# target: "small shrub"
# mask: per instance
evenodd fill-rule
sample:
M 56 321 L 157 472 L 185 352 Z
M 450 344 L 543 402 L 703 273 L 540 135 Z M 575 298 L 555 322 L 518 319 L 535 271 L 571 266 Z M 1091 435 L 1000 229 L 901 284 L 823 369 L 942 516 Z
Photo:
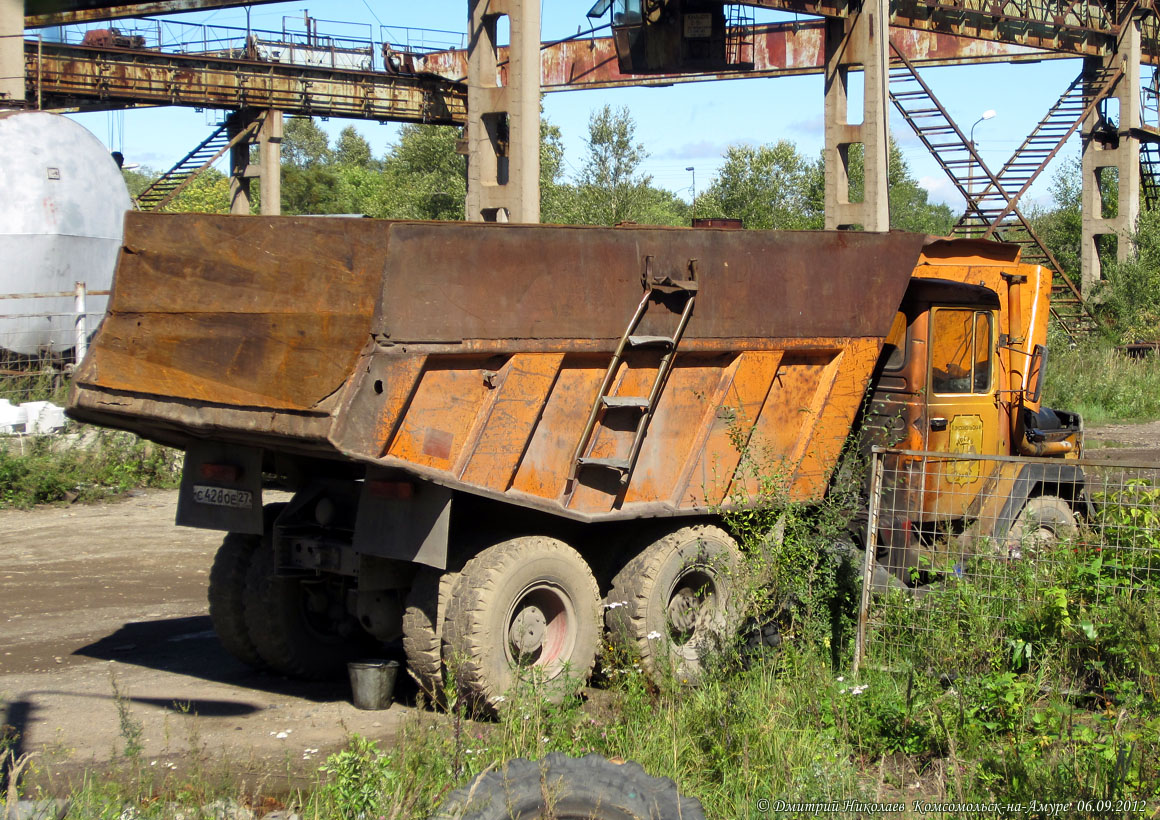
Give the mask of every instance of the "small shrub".
M 38 504 L 66 501 L 93 501 L 118 495 L 134 488 L 176 486 L 180 475 L 180 453 L 148 442 L 128 433 L 82 428 L 83 433 L 66 436 L 40 436 L 0 441 L 0 507 L 28 508 Z

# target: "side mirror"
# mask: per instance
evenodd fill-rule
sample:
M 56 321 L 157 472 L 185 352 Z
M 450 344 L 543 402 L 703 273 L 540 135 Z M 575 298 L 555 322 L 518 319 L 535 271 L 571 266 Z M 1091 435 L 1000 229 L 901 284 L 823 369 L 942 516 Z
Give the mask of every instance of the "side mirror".
M 1048 350 L 1045 345 L 1036 344 L 1029 360 L 1027 374 L 1024 386 L 1025 401 L 1036 402 L 1040 400 L 1048 363 Z

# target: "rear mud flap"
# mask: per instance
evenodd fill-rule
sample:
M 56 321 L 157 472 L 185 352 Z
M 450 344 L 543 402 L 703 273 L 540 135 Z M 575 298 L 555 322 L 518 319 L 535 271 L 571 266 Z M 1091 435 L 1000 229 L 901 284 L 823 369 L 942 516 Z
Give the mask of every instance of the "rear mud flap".
M 261 479 L 262 452 L 258 449 L 205 441 L 192 447 L 186 452 L 178 501 L 176 520 L 177 525 L 250 534 L 261 534 L 263 530 Z

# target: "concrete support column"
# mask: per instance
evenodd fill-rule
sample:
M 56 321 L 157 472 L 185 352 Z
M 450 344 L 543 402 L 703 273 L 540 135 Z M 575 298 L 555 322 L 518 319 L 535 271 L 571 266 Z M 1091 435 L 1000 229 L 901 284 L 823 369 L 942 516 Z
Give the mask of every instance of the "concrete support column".
M 251 213 L 252 200 L 251 180 L 258 178 L 261 192 L 260 213 L 264 215 L 279 215 L 281 211 L 281 180 L 280 171 L 283 130 L 283 116 L 281 111 L 271 109 L 263 112 L 241 111 L 230 114 L 228 134 L 231 141 L 244 129 L 257 120 L 260 124 L 257 131 L 230 148 L 230 213 L 234 215 L 246 215 Z M 251 148 L 255 143 L 258 147 L 258 160 L 256 164 L 251 163 Z
M 1140 144 L 1133 131 L 1141 126 L 1141 42 L 1139 20 L 1126 21 L 1121 32 L 1117 53 L 1103 57 L 1086 58 L 1084 68 L 1092 94 L 1103 85 L 1106 70 L 1122 63 L 1124 72 L 1109 98 L 1118 101 L 1118 122 L 1113 134 L 1101 121 L 1098 110 L 1082 125 L 1082 203 L 1081 288 L 1085 296 L 1102 277 L 1098 249 L 1098 236 L 1113 235 L 1117 237 L 1117 258 L 1123 262 L 1133 251 L 1131 237 L 1135 230 L 1140 208 Z M 1104 199 L 1100 182 L 1114 168 L 1117 176 L 1116 211 L 1115 216 L 1104 216 Z
M 283 135 L 283 113 L 277 110 L 267 110 L 263 116 L 263 122 L 258 134 L 261 196 L 260 211 L 262 215 L 281 215 L 281 146 Z
M 466 214 L 467 221 L 539 222 L 540 0 L 468 0 L 469 18 L 467 135 L 468 155 Z M 507 81 L 501 84 L 497 36 L 501 19 L 506 17 L 510 32 L 509 58 L 505 68 Z
M 24 33 L 24 0 L 0 0 L 0 107 L 23 107 L 25 99 L 25 72 L 23 39 Z
M 843 19 L 826 19 L 824 124 L 825 136 L 825 228 L 830 229 L 847 229 L 859 226 L 868 231 L 889 231 L 888 180 L 888 138 L 889 0 L 863 0 L 860 10 Z M 849 156 L 851 146 L 861 143 L 864 147 L 865 173 L 864 193 L 862 202 L 851 202 L 849 194 Z M 863 116 L 860 123 L 850 123 L 848 107 L 848 77 L 853 66 L 862 66 L 864 82 Z

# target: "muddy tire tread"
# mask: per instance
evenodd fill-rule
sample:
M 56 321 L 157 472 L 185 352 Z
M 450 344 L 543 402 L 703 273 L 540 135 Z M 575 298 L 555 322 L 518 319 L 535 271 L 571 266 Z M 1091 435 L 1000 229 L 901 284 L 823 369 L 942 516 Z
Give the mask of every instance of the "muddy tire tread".
M 626 564 L 615 577 L 607 596 L 605 621 L 609 640 L 614 644 L 639 653 L 643 667 L 655 675 L 657 671 L 657 659 L 655 649 L 662 642 L 648 639 L 648 603 L 670 558 L 664 547 L 688 542 L 694 538 L 709 537 L 735 546 L 735 540 L 720 527 L 713 525 L 693 525 L 680 528 L 652 542 Z
M 459 573 L 425 567 L 418 572 L 406 597 L 403 619 L 403 645 L 406 657 L 408 673 L 428 699 L 436 703 L 441 702 L 444 694 L 443 655 L 444 626 L 448 607 Z
M 430 820 L 508 820 L 512 817 L 544 817 L 608 819 L 645 818 L 652 820 L 706 820 L 702 805 L 694 798 L 681 796 L 674 781 L 668 778 L 651 776 L 636 762 L 617 764 L 596 754 L 575 758 L 553 752 L 539 761 L 520 759 L 509 761 L 502 769 L 482 774 L 449 795 Z M 553 802 L 554 806 L 546 806 L 545 794 Z
M 596 581 L 582 556 L 563 541 L 543 536 L 523 536 L 489 547 L 466 563 L 455 586 L 445 622 L 444 659 L 453 663 L 458 689 L 482 711 L 493 711 L 496 697 L 505 694 L 490 677 L 481 660 L 493 646 L 498 637 L 491 634 L 483 617 L 502 594 L 505 577 L 511 570 L 535 559 L 554 556 L 574 564 L 579 576 L 574 578 L 589 600 L 573 602 L 579 617 L 584 617 L 585 607 L 595 622 L 595 636 L 589 651 L 576 652 L 581 665 L 572 664 L 570 677 L 586 681 L 594 668 L 600 640 L 599 617 L 599 591 Z
M 228 533 L 215 555 L 210 573 L 207 597 L 210 617 L 220 642 L 229 654 L 238 660 L 254 668 L 264 668 L 265 664 L 250 637 L 245 618 L 246 588 L 247 573 L 255 553 L 261 546 L 261 536 L 238 533 Z

